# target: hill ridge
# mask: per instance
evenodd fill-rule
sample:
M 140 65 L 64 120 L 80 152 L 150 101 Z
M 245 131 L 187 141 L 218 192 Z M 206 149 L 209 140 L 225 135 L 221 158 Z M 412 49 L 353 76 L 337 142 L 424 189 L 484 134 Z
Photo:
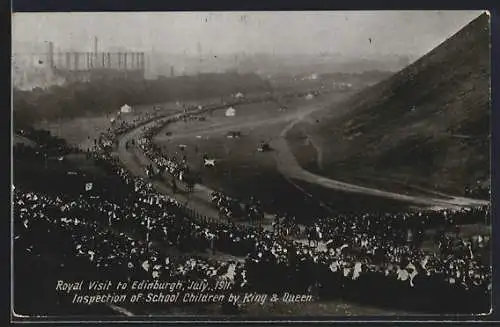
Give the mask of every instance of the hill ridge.
M 295 127 L 312 138 L 321 149 L 323 161 L 320 166 L 324 168 L 314 172 L 352 182 L 360 176 L 386 177 L 401 182 L 460 194 L 464 187 L 476 181 L 489 179 L 490 36 L 489 15 L 484 13 L 422 57 L 397 73 L 375 85 L 361 91 L 335 107 L 316 112 L 313 117 L 317 124 L 303 123 Z

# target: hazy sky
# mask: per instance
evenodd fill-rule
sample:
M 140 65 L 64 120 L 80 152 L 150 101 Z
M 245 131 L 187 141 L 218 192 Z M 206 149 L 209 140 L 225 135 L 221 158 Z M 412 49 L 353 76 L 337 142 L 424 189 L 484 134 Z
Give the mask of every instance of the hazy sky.
M 318 53 L 324 51 L 340 53 L 347 55 L 403 54 L 422 55 L 443 41 L 479 15 L 481 11 L 398 11 L 336 12 L 236 12 L 104 13 L 15 13 L 12 20 L 13 41 L 42 43 L 46 41 L 53 41 L 57 47 L 85 51 L 91 50 L 94 36 L 99 38 L 100 49 L 119 46 L 136 50 L 154 50 L 175 53 L 189 52 L 196 55 L 199 42 L 202 53 L 266 52 L 287 53 Z

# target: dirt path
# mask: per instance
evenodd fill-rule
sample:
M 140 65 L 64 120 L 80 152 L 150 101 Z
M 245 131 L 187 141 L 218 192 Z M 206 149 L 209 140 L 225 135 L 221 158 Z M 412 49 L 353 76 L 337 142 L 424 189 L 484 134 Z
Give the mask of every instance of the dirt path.
M 428 196 L 412 196 L 389 192 L 383 190 L 356 185 L 334 180 L 308 172 L 300 166 L 287 143 L 285 136 L 294 126 L 316 110 L 321 109 L 316 105 L 309 105 L 300 111 L 273 119 L 273 122 L 286 121 L 291 121 L 276 139 L 271 142 L 279 172 L 293 185 L 310 197 L 309 193 L 294 183 L 292 179 L 299 180 L 337 190 L 381 197 L 434 208 L 456 208 L 464 206 L 484 205 L 489 202 L 479 200 L 449 196 L 445 199 Z M 174 194 L 164 181 L 151 181 L 157 190 L 174 198 L 188 208 L 215 220 L 223 219 L 212 205 L 210 199 L 211 189 L 203 185 L 196 184 L 193 192 L 182 194 L 178 193 Z M 132 130 L 119 138 L 118 154 L 120 159 L 134 175 L 145 177 L 144 167 L 152 162 L 136 146 L 129 150 L 125 146 L 129 140 L 141 138 L 143 128 L 156 123 L 156 120 Z M 176 137 L 185 137 L 192 134 L 220 132 L 227 129 L 235 128 L 235 124 L 228 126 L 196 132 L 178 133 Z M 244 123 L 244 126 L 260 125 L 260 121 Z M 264 228 L 268 230 L 272 228 L 269 224 L 263 224 Z M 295 240 L 301 243 L 306 243 L 306 240 Z M 321 205 L 328 209 L 326 204 L 321 203 Z M 324 244 L 318 246 L 323 249 Z
M 311 113 L 321 108 L 317 107 L 316 109 L 311 109 L 304 111 L 302 115 L 285 127 L 281 133 L 280 137 L 274 140 L 272 145 L 279 170 L 283 175 L 310 183 L 319 185 L 327 188 L 349 192 L 371 195 L 426 206 L 433 208 L 455 208 L 469 206 L 488 205 L 488 201 L 453 196 L 440 193 L 440 195 L 448 197 L 447 199 L 427 197 L 428 196 L 412 196 L 389 192 L 378 189 L 360 186 L 330 179 L 325 177 L 314 174 L 302 168 L 293 154 L 286 140 L 286 135 L 294 126 L 300 122 Z
M 193 192 L 185 194 L 175 193 L 161 181 L 151 181 L 157 190 L 174 198 L 181 203 L 186 204 L 189 208 L 212 218 L 217 218 L 218 214 L 217 210 L 209 205 L 209 195 L 211 190 L 200 185 L 196 185 Z M 155 123 L 154 121 L 133 130 L 121 136 L 118 143 L 118 153 L 119 157 L 122 162 L 132 174 L 137 176 L 146 177 L 144 167 L 151 163 L 149 159 L 136 147 L 131 148 L 129 152 L 126 147 L 126 143 L 130 140 L 139 138 L 143 128 Z
M 211 204 L 210 195 L 213 190 L 201 184 L 196 184 L 193 192 L 185 194 L 175 193 L 162 181 L 150 181 L 157 190 L 174 198 L 179 202 L 184 204 L 188 208 L 197 212 L 214 220 L 225 220 Z M 122 162 L 132 174 L 137 176 L 146 177 L 144 167 L 152 163 L 138 148 L 134 147 L 127 150 L 126 143 L 130 140 L 139 138 L 143 128 L 155 123 L 154 121 L 139 127 L 121 136 L 118 143 L 118 156 Z M 262 227 L 266 230 L 273 230 L 271 225 L 272 219 L 270 214 L 266 213 Z M 317 247 L 318 249 L 325 250 L 326 246 L 324 242 L 320 242 Z M 304 239 L 293 239 L 297 242 L 304 244 L 309 242 Z M 231 257 L 231 259 L 240 261 L 242 258 Z M 242 225 L 248 225 L 251 223 L 243 222 L 238 223 Z M 218 258 L 220 261 L 223 254 L 219 252 Z
M 33 141 L 23 136 L 18 134 L 14 134 L 13 140 L 13 144 L 17 144 L 20 143 L 24 144 L 28 146 L 36 146 L 36 143 Z
M 260 127 L 277 124 L 288 121 L 293 121 L 303 116 L 303 113 L 294 111 L 290 113 L 275 117 L 268 117 L 251 121 L 239 120 L 232 122 L 230 121 L 213 125 L 200 126 L 199 128 L 186 132 L 181 132 L 175 133 L 169 136 L 160 135 L 158 134 L 154 137 L 155 141 L 160 141 L 182 139 L 192 137 L 201 136 L 209 134 L 220 134 L 234 130 L 235 131 L 257 127 Z
M 311 173 L 300 166 L 287 143 L 285 136 L 293 127 L 321 107 L 311 104 L 297 112 L 272 119 L 273 124 L 282 121 L 292 121 L 282 131 L 279 137 L 271 141 L 278 169 L 284 176 L 332 189 L 381 197 L 434 208 L 456 208 L 466 206 L 488 205 L 488 201 L 473 199 L 442 194 L 446 199 L 429 196 L 414 196 L 395 193 L 373 188 L 356 185 L 331 179 Z M 174 195 L 168 192 L 181 202 L 187 204 L 194 209 L 205 214 L 218 217 L 216 210 L 209 205 L 211 189 L 202 185 L 196 185 L 193 193 L 186 196 L 179 194 Z M 129 139 L 139 138 L 142 127 L 134 130 L 122 136 L 119 142 L 119 154 L 124 164 L 136 174 L 144 176 L 143 168 L 132 160 L 134 155 L 126 150 L 124 145 Z M 173 138 L 179 138 L 202 134 L 220 132 L 234 128 L 243 126 L 247 127 L 260 125 L 261 121 L 247 122 L 242 124 L 222 126 L 220 128 L 176 134 Z M 134 154 L 140 158 L 143 154 L 136 150 Z M 149 163 L 148 158 L 142 158 L 143 164 Z M 161 188 L 169 190 L 164 184 Z

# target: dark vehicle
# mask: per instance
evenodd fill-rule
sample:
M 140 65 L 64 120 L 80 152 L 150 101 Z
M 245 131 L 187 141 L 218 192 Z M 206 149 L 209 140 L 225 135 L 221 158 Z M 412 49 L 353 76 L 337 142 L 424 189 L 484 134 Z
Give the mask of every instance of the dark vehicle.
M 271 148 L 269 144 L 270 143 L 264 142 L 257 148 L 257 151 L 262 152 L 266 152 L 271 151 Z

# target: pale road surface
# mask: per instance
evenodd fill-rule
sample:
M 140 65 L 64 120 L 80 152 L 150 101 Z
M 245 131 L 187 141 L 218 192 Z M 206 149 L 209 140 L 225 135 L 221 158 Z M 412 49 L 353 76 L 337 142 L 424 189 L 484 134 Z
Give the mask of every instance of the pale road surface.
M 429 206 L 433 208 L 454 208 L 468 206 L 488 205 L 489 201 L 454 196 L 450 195 L 446 195 L 447 199 L 436 198 L 421 196 L 413 196 L 384 191 L 378 189 L 365 187 L 338 181 L 314 174 L 304 169 L 299 165 L 288 144 L 285 137 L 288 132 L 298 123 L 315 110 L 309 110 L 288 125 L 281 133 L 280 137 L 273 140 L 273 147 L 279 171 L 284 175 L 289 177 L 325 187 L 342 191 L 372 195 L 406 202 L 421 205 Z
M 22 143 L 29 146 L 35 146 L 36 144 L 36 143 L 29 139 L 21 135 L 17 134 L 15 134 L 13 138 L 13 144 Z
M 129 150 L 126 149 L 126 143 L 130 140 L 134 139 L 136 140 L 140 138 L 142 133 L 142 128 L 156 123 L 154 121 L 133 130 L 123 135 L 119 138 L 118 151 L 119 158 L 122 162 L 132 174 L 137 176 L 146 177 L 144 167 L 152 163 L 138 148 L 134 147 Z M 163 183 L 159 181 L 151 181 L 154 186 L 161 192 L 173 197 L 181 203 L 186 204 L 187 202 L 188 207 L 199 212 L 201 212 L 210 217 L 218 217 L 218 213 L 216 209 L 207 204 L 211 200 L 208 198 L 210 191 L 208 193 L 204 186 L 196 185 L 194 191 L 185 195 L 183 194 L 173 194 L 172 190 Z
M 185 194 L 178 193 L 174 194 L 169 186 L 163 181 L 152 180 L 150 181 L 157 190 L 162 193 L 171 196 L 179 202 L 185 204 L 187 208 L 195 211 L 214 220 L 227 221 L 229 220 L 221 217 L 218 212 L 211 203 L 210 195 L 213 190 L 203 185 L 196 184 L 193 192 Z M 134 175 L 147 178 L 143 167 L 153 163 L 136 147 L 133 147 L 128 150 L 126 148 L 126 144 L 129 140 L 141 138 L 142 128 L 153 124 L 156 122 L 150 122 L 120 136 L 118 143 L 118 156 L 127 169 Z M 272 226 L 273 216 L 266 213 L 261 226 L 265 230 L 272 231 Z M 223 259 L 241 261 L 245 259 L 217 252 L 217 260 Z M 326 249 L 325 242 L 319 242 L 317 248 L 322 249 Z M 309 243 L 304 239 L 293 239 L 303 244 Z M 253 224 L 246 222 L 237 222 L 238 224 L 251 226 Z
M 328 188 L 343 191 L 370 195 L 436 208 L 455 208 L 465 206 L 487 205 L 488 201 L 449 196 L 449 199 L 435 198 L 424 196 L 413 196 L 395 193 L 356 185 L 338 181 L 314 174 L 301 168 L 286 141 L 285 136 L 288 131 L 314 111 L 322 108 L 318 106 L 308 106 L 298 113 L 289 114 L 278 118 L 283 121 L 290 121 L 290 123 L 272 143 L 279 171 L 289 180 L 291 178 L 322 186 Z M 197 184 L 191 194 L 172 194 L 171 189 L 161 182 L 156 181 L 152 183 L 162 192 L 172 196 L 189 208 L 215 219 L 220 219 L 218 212 L 211 204 L 210 197 L 211 189 L 203 185 Z M 137 147 L 128 152 L 125 146 L 127 141 L 141 137 L 142 128 L 155 123 L 154 121 L 130 131 L 119 138 L 118 152 L 120 159 L 133 174 L 145 177 L 144 166 L 151 163 Z M 178 138 L 228 130 L 236 126 L 224 126 L 219 128 L 202 131 L 182 133 L 176 133 L 173 137 Z M 239 123 L 239 127 L 259 126 L 263 121 Z M 296 185 L 292 183 L 309 196 L 307 192 Z M 279 119 L 271 119 L 277 123 Z

